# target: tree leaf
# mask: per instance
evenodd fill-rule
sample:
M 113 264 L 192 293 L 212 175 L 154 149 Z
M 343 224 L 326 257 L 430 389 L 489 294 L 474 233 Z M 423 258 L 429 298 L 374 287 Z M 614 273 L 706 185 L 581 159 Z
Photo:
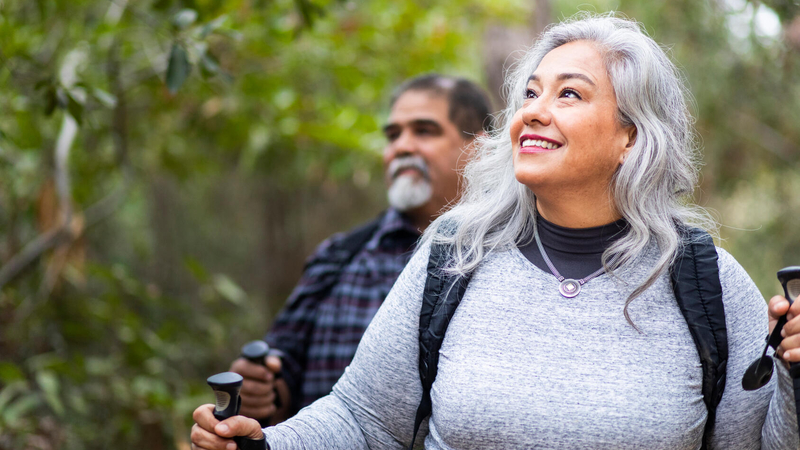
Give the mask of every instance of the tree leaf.
M 6 405 L 18 394 L 30 391 L 27 381 L 21 380 L 8 384 L 0 390 L 0 411 L 5 409 Z
M 166 82 L 170 93 L 175 94 L 187 78 L 191 69 L 191 65 L 188 60 L 188 56 L 186 50 L 178 42 L 174 42 L 172 47 L 167 70 Z
M 49 77 L 42 79 L 39 81 L 34 85 L 34 89 L 38 90 L 39 89 L 52 86 L 52 78 Z
M 58 107 L 63 108 L 67 108 L 69 100 L 66 91 L 63 87 L 58 87 L 55 91 L 55 96 L 56 102 Z
M 215 57 L 210 52 L 206 52 L 202 55 L 200 63 L 201 73 L 206 77 L 211 77 L 219 73 L 220 69 L 219 63 Z
M 82 104 L 77 101 L 72 95 L 68 93 L 67 96 L 67 109 L 70 115 L 74 118 L 78 125 L 82 125 L 82 120 L 83 112 L 84 108 Z
M 93 88 L 91 91 L 93 97 L 106 107 L 109 108 L 114 108 L 117 102 L 117 98 L 112 94 L 102 89 L 98 88 Z
M 200 39 L 204 39 L 209 35 L 220 28 L 227 22 L 228 16 L 226 15 L 221 15 L 215 19 L 205 24 L 202 28 L 200 35 Z
M 313 27 L 314 18 L 313 13 L 314 12 L 313 5 L 309 2 L 305 0 L 295 0 L 296 7 L 300 13 L 303 18 L 303 22 L 305 26 L 309 28 Z
M 25 379 L 24 373 L 22 371 L 18 366 L 11 362 L 0 362 L 0 382 L 6 384 L 11 382 Z M 3 135 L 2 131 L 0 131 L 0 137 L 4 136 Z
M 154 10 L 163 11 L 167 10 L 171 7 L 174 2 L 174 0 L 156 0 L 151 6 Z
M 60 387 L 60 383 L 58 378 L 54 372 L 47 370 L 36 373 L 37 383 L 44 393 L 44 398 L 48 404 L 58 416 L 63 416 L 64 412 L 64 407 L 59 395 Z
M 172 21 L 173 25 L 178 29 L 184 29 L 191 25 L 197 20 L 198 14 L 196 10 L 186 8 L 181 10 L 173 16 Z
M 190 256 L 186 256 L 183 261 L 186 268 L 193 276 L 196 280 L 202 283 L 206 283 L 210 280 L 211 276 L 202 264 L 196 259 Z
M 45 91 L 45 108 L 44 112 L 46 116 L 50 116 L 54 112 L 56 108 L 58 103 L 56 94 L 56 90 L 52 85 Z
M 15 423 L 24 415 L 38 406 L 41 402 L 41 398 L 36 393 L 30 393 L 22 396 L 15 401 L 11 403 L 0 412 L 4 421 L 7 423 Z
M 247 293 L 240 287 L 229 277 L 223 274 L 216 274 L 213 279 L 214 287 L 221 296 L 236 305 L 242 305 L 247 299 Z

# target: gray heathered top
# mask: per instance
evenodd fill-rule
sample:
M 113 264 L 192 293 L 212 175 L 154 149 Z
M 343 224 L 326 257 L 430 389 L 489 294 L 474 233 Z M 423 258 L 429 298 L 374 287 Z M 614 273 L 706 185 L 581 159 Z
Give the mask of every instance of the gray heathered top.
M 578 297 L 569 300 L 559 295 L 556 277 L 532 265 L 516 248 L 490 254 L 474 274 L 467 291 L 450 324 L 441 349 L 437 378 L 432 389 L 433 411 L 428 428 L 424 422 L 415 448 L 438 449 L 699 449 L 707 415 L 701 391 L 701 366 L 695 347 L 666 275 L 631 304 L 629 311 L 641 334 L 623 318 L 623 304 L 632 286 L 603 275 L 587 283 Z M 429 247 L 421 248 L 407 266 L 368 329 L 352 363 L 330 394 L 303 410 L 294 419 L 264 430 L 273 449 L 402 449 L 408 447 L 421 391 L 418 370 L 418 322 Z M 767 329 L 766 304 L 753 282 L 731 255 L 718 248 L 730 351 L 726 389 L 718 410 L 713 444 L 715 449 L 799 449 L 790 375 L 781 364 L 769 384 L 753 393 L 741 390 L 741 376 L 751 361 L 761 354 Z M 629 281 L 641 280 L 653 265 L 658 250 L 654 246 L 622 276 Z

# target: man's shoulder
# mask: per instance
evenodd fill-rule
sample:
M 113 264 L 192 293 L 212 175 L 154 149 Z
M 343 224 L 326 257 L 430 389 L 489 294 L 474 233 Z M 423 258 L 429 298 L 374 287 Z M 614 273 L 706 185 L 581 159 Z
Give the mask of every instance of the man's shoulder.
M 367 243 L 370 239 L 378 230 L 386 212 L 384 211 L 375 218 L 365 223 L 363 223 L 347 231 L 334 234 L 321 243 L 307 261 L 307 266 L 312 264 L 338 262 L 345 263 Z

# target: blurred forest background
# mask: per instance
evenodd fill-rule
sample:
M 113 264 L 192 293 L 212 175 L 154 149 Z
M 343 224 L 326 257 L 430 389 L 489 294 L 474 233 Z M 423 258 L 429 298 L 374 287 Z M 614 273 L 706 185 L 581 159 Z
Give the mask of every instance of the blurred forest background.
M 800 262 L 800 137 L 800 1 L 789 0 L 0 0 L 0 449 L 187 449 L 192 409 L 213 399 L 204 378 L 227 368 L 243 342 L 262 335 L 296 281 L 305 258 L 323 238 L 375 216 L 385 205 L 380 156 L 388 93 L 404 78 L 431 71 L 467 76 L 484 84 L 496 97 L 496 109 L 504 105 L 498 93 L 503 71 L 548 23 L 584 10 L 617 10 L 640 21 L 684 69 L 696 99 L 697 128 L 703 140 L 705 165 L 697 202 L 711 209 L 722 224 L 722 243 L 749 271 L 767 298 L 779 292 L 774 271 Z

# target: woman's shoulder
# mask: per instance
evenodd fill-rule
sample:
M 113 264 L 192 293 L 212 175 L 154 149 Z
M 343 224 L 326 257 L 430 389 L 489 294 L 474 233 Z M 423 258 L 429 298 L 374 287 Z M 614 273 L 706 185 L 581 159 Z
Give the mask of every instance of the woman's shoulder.
M 717 246 L 719 276 L 723 292 L 723 299 L 727 316 L 731 319 L 752 320 L 759 318 L 758 322 L 761 322 L 761 316 L 766 316 L 766 301 L 752 279 L 746 271 L 727 250 Z
M 718 263 L 720 280 L 725 288 L 726 285 L 742 286 L 747 285 L 755 286 L 750 276 L 737 260 L 728 251 L 721 247 L 716 247 L 718 258 Z

